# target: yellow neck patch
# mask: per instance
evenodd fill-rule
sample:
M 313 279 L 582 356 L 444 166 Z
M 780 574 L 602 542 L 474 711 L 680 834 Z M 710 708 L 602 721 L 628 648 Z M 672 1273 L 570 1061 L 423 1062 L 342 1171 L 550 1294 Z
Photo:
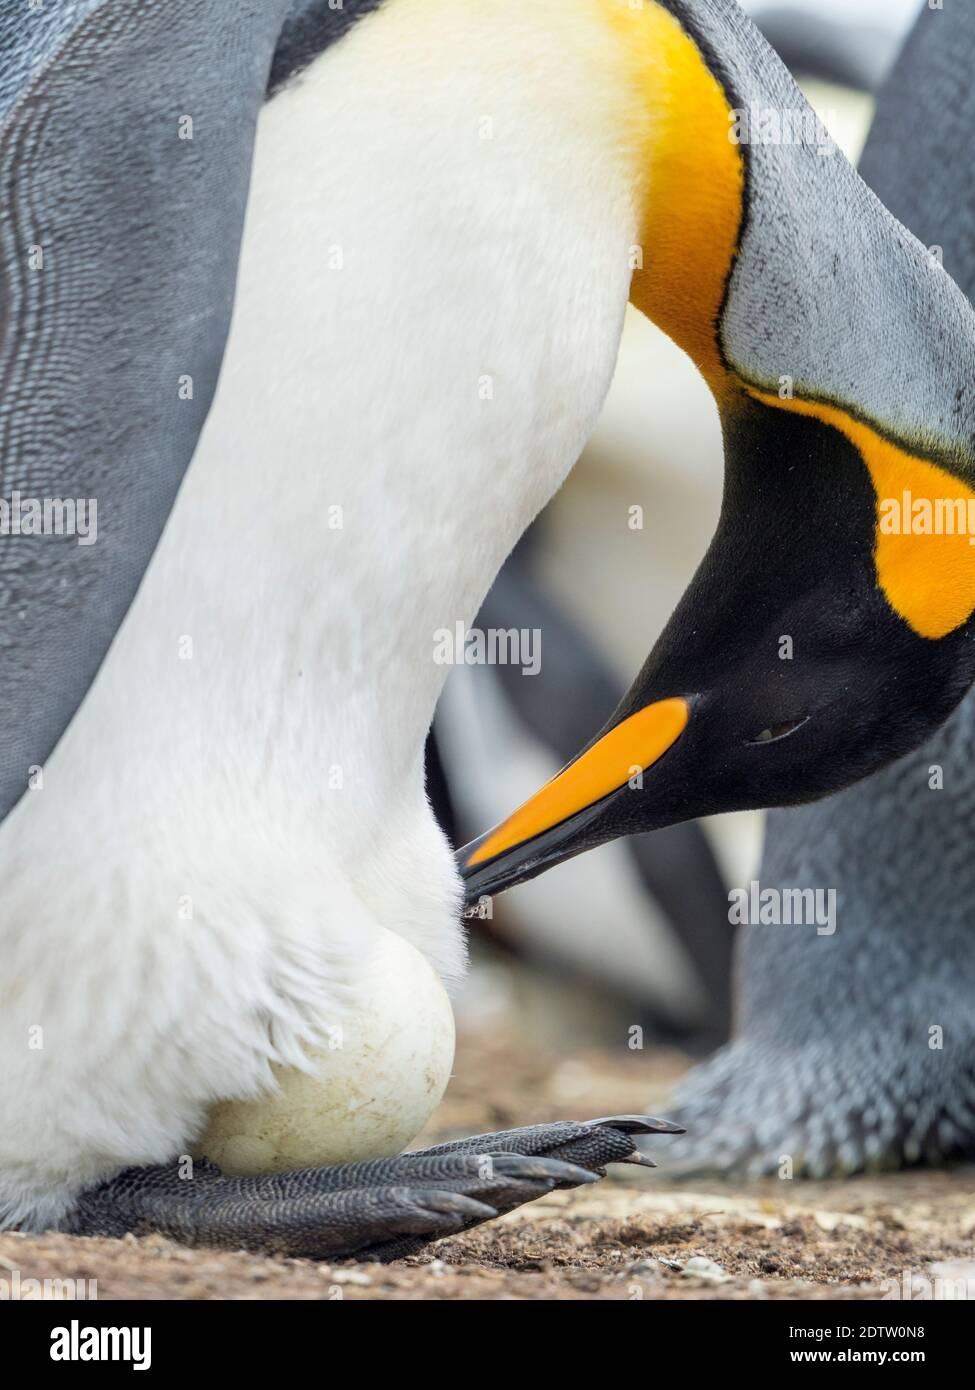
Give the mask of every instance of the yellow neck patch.
M 975 519 L 975 492 L 937 465 L 909 454 L 836 406 L 801 399 L 781 400 L 775 394 L 748 387 L 749 395 L 767 405 L 815 418 L 841 432 L 858 450 L 870 474 L 878 504 L 874 559 L 878 583 L 891 607 L 921 636 L 937 640 L 964 624 L 975 607 L 975 531 L 969 534 L 968 517 Z
M 653 2 L 643 9 L 621 13 L 615 5 L 609 9 L 617 24 L 627 23 L 640 31 L 629 35 L 629 50 L 643 66 L 634 76 L 641 91 L 653 94 L 653 117 L 644 128 L 639 238 L 644 265 L 634 272 L 629 299 L 691 357 L 720 402 L 733 385 L 718 348 L 718 326 L 727 278 L 738 248 L 746 174 L 740 148 L 729 139 L 730 109 L 722 87 L 706 65 L 697 47 L 673 15 Z
M 784 399 L 751 386 L 726 366 L 719 346 L 720 320 L 728 279 L 739 250 L 745 195 L 745 165 L 740 146 L 729 139 L 733 113 L 721 84 L 678 19 L 654 1 L 637 10 L 621 9 L 620 0 L 602 0 L 611 23 L 624 33 L 638 88 L 651 96 L 651 118 L 643 127 L 639 189 L 643 211 L 639 223 L 644 266 L 634 272 L 629 299 L 692 357 L 723 410 L 733 410 L 743 392 L 768 405 L 814 417 L 840 431 L 857 449 L 870 473 L 878 501 L 875 553 L 877 581 L 891 608 L 921 637 L 940 639 L 966 622 L 975 608 L 975 549 L 966 533 L 929 533 L 904 516 L 895 530 L 885 503 L 906 498 L 942 517 L 975 501 L 975 493 L 949 472 L 898 447 L 839 407 L 808 400 Z

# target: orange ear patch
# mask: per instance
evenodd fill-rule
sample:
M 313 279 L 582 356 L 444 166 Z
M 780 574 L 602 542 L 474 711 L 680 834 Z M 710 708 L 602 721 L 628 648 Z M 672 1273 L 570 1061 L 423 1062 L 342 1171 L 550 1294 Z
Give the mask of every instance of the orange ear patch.
M 911 455 L 838 407 L 818 402 L 796 399 L 784 399 L 748 386 L 748 394 L 768 405 L 813 417 L 837 429 L 856 447 L 869 471 L 877 498 L 878 510 L 874 553 L 878 583 L 892 609 L 919 635 L 931 639 L 942 638 L 966 622 L 975 608 L 975 492 L 959 479 L 933 463 Z

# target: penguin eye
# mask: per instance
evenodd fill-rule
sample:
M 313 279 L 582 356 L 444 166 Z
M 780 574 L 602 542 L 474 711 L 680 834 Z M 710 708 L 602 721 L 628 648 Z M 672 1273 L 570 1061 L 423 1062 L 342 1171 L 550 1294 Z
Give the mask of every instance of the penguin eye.
M 799 719 L 777 723 L 763 730 L 755 737 L 747 742 L 752 745 L 759 745 L 779 741 L 789 736 L 808 721 L 809 716 L 804 716 Z

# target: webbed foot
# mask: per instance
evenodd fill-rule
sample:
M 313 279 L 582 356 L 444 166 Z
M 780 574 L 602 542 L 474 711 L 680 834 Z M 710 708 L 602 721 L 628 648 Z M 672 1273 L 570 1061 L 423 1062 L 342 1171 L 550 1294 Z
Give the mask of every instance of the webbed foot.
M 318 1259 L 350 1258 L 387 1260 L 413 1253 L 431 1241 L 475 1226 L 552 1190 L 598 1181 L 610 1162 L 647 1162 L 636 1152 L 633 1135 L 676 1131 L 676 1126 L 642 1117 L 626 1116 L 580 1123 L 564 1122 L 478 1136 L 387 1159 L 249 1177 L 230 1177 L 206 1160 L 195 1162 L 190 1178 L 176 1165 L 128 1169 L 80 1197 L 66 1228 L 77 1234 L 110 1236 L 155 1232 L 185 1243 Z

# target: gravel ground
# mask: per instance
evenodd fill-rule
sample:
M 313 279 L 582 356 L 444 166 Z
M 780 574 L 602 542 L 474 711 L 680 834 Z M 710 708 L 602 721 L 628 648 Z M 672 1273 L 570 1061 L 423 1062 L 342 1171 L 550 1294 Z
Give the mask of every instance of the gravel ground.
M 839 1183 L 677 1184 L 652 1171 L 623 1169 L 626 1178 L 576 1192 L 555 1193 L 474 1232 L 440 1242 L 423 1255 L 402 1263 L 329 1265 L 187 1249 L 156 1237 L 118 1241 L 10 1234 L 0 1235 L 0 1278 L 96 1279 L 98 1298 L 207 1299 L 858 1299 L 882 1297 L 905 1274 L 975 1279 L 975 1169 L 885 1176 Z M 464 1040 L 458 1054 L 455 1080 L 425 1140 L 551 1119 L 650 1109 L 664 1112 L 668 1090 L 686 1062 L 672 1053 L 618 1055 L 592 1051 L 566 1059 L 484 1037 Z

